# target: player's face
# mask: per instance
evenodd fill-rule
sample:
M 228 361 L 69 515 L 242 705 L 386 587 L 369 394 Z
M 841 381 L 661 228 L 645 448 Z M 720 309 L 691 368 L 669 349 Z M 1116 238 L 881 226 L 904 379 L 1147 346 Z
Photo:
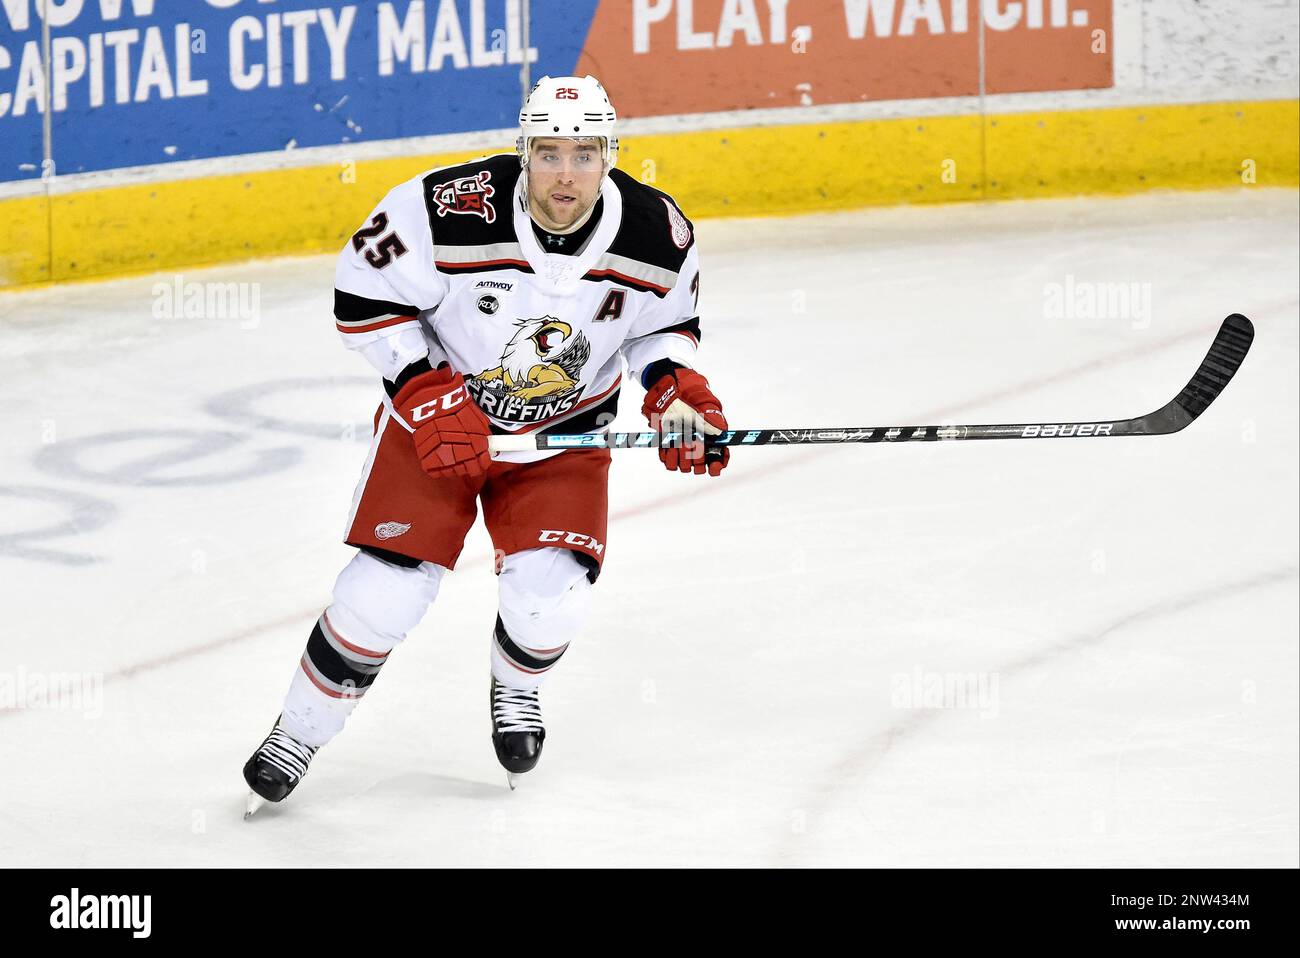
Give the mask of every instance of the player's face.
M 561 231 L 569 227 L 589 210 L 598 197 L 603 169 L 599 140 L 592 139 L 540 138 L 531 142 L 528 171 L 528 187 L 531 212 L 539 225 L 552 231 Z

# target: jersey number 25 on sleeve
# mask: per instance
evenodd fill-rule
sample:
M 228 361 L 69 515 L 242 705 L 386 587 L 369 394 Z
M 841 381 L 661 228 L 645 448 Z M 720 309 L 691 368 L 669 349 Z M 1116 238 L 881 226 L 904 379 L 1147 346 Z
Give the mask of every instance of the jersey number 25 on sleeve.
M 367 248 L 364 253 L 365 260 L 375 269 L 382 269 L 390 264 L 392 260 L 405 254 L 408 250 L 394 231 L 384 236 L 376 242 L 373 248 Z M 388 226 L 388 218 L 385 212 L 379 210 L 372 219 L 370 225 L 358 230 L 351 238 L 355 250 L 360 251 L 366 246 L 366 241 L 384 232 Z

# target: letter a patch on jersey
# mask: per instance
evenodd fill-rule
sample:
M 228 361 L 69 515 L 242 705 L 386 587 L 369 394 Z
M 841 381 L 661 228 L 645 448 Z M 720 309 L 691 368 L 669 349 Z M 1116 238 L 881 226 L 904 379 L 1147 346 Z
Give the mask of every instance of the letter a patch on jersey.
M 436 205 L 436 212 L 440 218 L 450 213 L 475 215 L 482 216 L 489 224 L 496 220 L 496 212 L 490 200 L 495 193 L 495 189 L 490 183 L 490 171 L 481 171 L 475 176 L 465 177 L 435 186 L 430 189 L 430 197 Z
M 617 320 L 622 314 L 624 307 L 626 295 L 625 291 L 621 289 L 610 289 L 604 300 L 594 316 L 591 322 L 601 322 Z

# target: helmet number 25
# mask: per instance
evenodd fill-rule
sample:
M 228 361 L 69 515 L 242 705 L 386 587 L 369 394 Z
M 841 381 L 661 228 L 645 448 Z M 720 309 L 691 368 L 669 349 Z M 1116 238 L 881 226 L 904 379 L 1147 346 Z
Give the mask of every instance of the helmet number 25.
M 557 89 L 555 96 L 556 99 L 578 100 L 578 89 L 570 87 L 562 87 Z

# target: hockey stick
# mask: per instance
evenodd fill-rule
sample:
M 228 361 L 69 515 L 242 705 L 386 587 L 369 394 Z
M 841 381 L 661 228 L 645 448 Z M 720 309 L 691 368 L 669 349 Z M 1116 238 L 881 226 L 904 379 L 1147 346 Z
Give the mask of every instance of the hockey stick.
M 1206 410 L 1224 389 L 1242 363 L 1253 340 L 1254 328 L 1249 319 L 1239 313 L 1226 317 L 1206 355 L 1190 381 L 1174 399 L 1156 411 L 1136 418 L 1105 422 L 1024 424 L 815 428 L 735 430 L 705 440 L 708 446 L 736 446 L 997 439 L 1167 435 L 1182 430 Z M 548 450 L 578 448 L 653 448 L 681 443 L 681 433 L 637 432 L 633 433 L 555 434 L 489 437 L 491 451 Z

